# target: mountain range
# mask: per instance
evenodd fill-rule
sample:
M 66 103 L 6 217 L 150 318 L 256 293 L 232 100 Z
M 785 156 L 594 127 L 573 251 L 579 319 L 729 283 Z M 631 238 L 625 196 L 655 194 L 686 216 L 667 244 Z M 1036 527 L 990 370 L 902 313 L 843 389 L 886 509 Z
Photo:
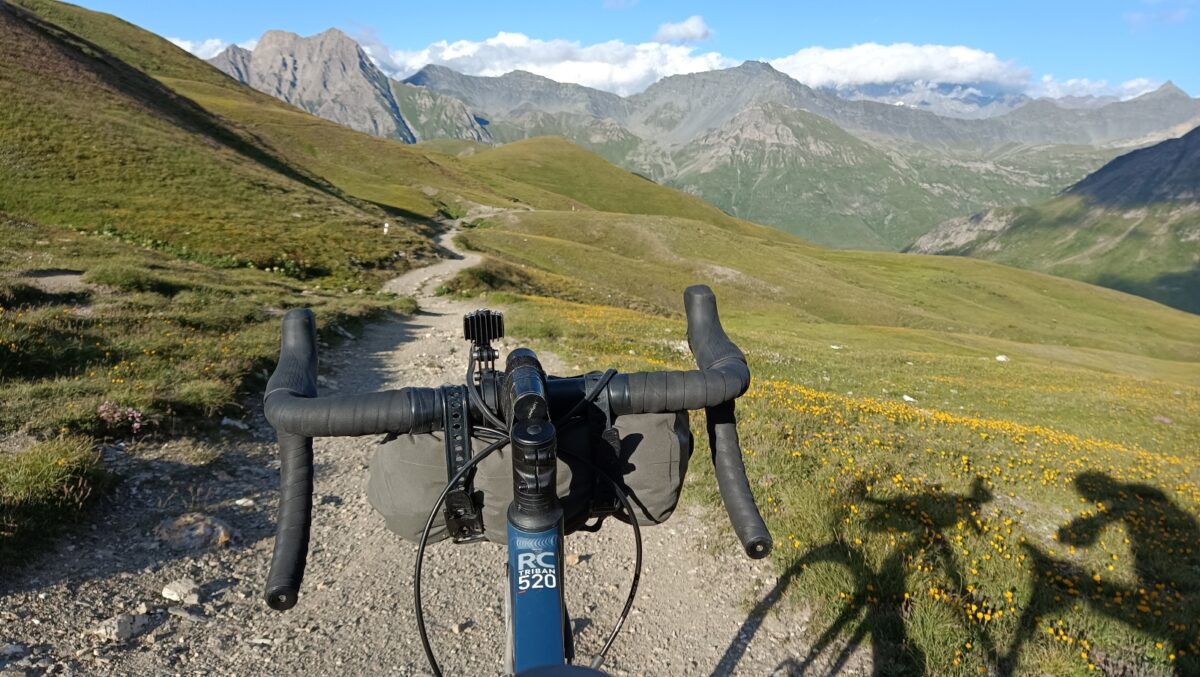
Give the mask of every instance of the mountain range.
M 1074 278 L 1135 293 L 1191 312 L 1200 313 L 1200 127 L 1182 136 L 1120 156 L 1053 199 L 1028 207 L 994 209 L 946 222 L 917 240 L 910 248 L 911 252 L 970 256 Z
M 210 62 L 235 79 L 315 114 L 365 132 L 410 142 L 441 138 L 467 139 L 493 144 L 546 135 L 561 135 L 632 171 L 706 199 L 733 215 L 771 225 L 830 247 L 900 251 L 945 220 L 993 207 L 1033 204 L 1049 198 L 1128 148 L 1165 138 L 1200 120 L 1200 102 L 1170 84 L 1130 101 L 1029 100 L 976 89 L 900 88 L 837 91 L 807 87 L 765 63 L 750 61 L 734 68 L 667 77 L 639 93 L 627 97 L 519 71 L 496 77 L 469 76 L 442 66 L 429 65 L 400 82 L 387 77 L 352 38 L 334 29 L 307 38 L 275 30 L 264 34 L 252 52 L 233 46 Z M 931 112 L 947 108 L 947 100 L 961 103 L 952 117 Z

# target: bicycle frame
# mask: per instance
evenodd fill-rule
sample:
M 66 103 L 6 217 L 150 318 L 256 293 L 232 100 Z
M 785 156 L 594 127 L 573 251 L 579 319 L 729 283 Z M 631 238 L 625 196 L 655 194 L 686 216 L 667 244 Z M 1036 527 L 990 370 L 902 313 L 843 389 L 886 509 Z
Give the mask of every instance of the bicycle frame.
M 507 575 L 508 583 L 507 599 L 510 669 L 514 674 L 536 667 L 564 664 L 569 661 L 571 644 L 562 587 L 563 512 L 557 499 L 557 432 L 550 420 L 545 375 L 533 351 L 518 348 L 510 353 L 506 362 L 503 405 L 508 420 L 512 451 L 514 498 L 508 509 L 507 540 L 508 550 Z
M 506 613 L 506 628 L 508 636 L 507 668 L 513 674 L 540 666 L 566 664 L 570 659 L 570 637 L 562 588 L 562 548 L 563 538 L 561 526 L 540 532 L 527 532 L 509 523 L 508 530 L 508 547 Z

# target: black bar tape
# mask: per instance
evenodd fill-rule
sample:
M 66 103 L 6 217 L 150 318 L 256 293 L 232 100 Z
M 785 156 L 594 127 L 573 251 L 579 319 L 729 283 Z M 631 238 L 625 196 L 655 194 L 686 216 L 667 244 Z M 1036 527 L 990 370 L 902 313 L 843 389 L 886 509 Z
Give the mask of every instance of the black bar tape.
M 264 412 L 267 419 L 276 429 L 311 437 L 352 436 L 391 433 L 405 434 L 429 432 L 442 429 L 443 405 L 439 390 L 431 388 L 402 388 L 404 389 L 354 395 L 316 398 L 310 399 L 285 390 L 277 390 L 268 394 Z
M 281 462 L 281 488 L 275 544 L 265 589 L 266 601 L 271 608 L 280 611 L 288 610 L 296 604 L 306 564 L 309 543 L 312 511 L 313 469 L 312 438 L 280 432 L 278 436 Z
M 296 603 L 307 559 L 312 513 L 313 460 L 311 437 L 294 434 L 276 425 L 280 454 L 280 476 L 281 488 L 275 544 L 265 590 L 266 601 L 271 608 L 282 611 L 292 608 Z M 294 309 L 287 313 L 282 321 L 280 358 L 275 371 L 268 382 L 265 408 L 270 412 L 272 395 L 277 399 L 316 397 L 316 320 L 309 309 Z
M 756 559 L 766 557 L 773 547 L 773 541 L 756 506 L 746 473 L 737 432 L 734 399 L 748 388 L 751 376 L 744 355 L 726 334 L 720 322 L 714 293 L 708 286 L 696 285 L 686 289 L 684 293 L 685 312 L 687 316 L 689 345 L 702 371 L 722 374 L 722 387 L 735 390 L 722 403 L 708 402 L 706 410 L 707 428 L 718 489 L 735 532 L 748 556 Z
M 736 425 L 735 403 L 729 402 L 706 410 L 706 420 L 712 458 L 719 491 L 733 528 L 747 555 L 754 559 L 764 558 L 771 553 L 773 540 L 756 506 L 743 463 Z
M 687 410 L 698 410 L 732 400 L 742 394 L 748 386 L 749 373 L 745 363 L 726 364 L 721 370 L 699 371 L 701 370 L 636 373 L 616 376 L 608 386 L 611 405 L 615 414 L 646 413 L 660 413 Z

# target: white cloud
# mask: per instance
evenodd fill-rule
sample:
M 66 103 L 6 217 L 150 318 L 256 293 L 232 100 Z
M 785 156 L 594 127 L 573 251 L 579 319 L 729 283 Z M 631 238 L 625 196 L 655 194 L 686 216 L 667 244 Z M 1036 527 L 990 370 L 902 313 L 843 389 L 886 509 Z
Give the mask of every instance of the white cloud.
M 1064 80 L 1056 80 L 1052 74 L 1046 74 L 1034 85 L 1028 88 L 1028 93 L 1032 96 L 1039 97 L 1058 98 L 1066 96 L 1116 96 L 1122 99 L 1129 99 L 1154 90 L 1163 83 L 1144 78 L 1135 78 L 1113 86 L 1105 80 L 1094 80 L 1087 78 L 1072 78 Z
M 1145 10 L 1132 11 L 1124 13 L 1123 18 L 1132 30 L 1137 31 L 1149 30 L 1157 25 L 1179 24 L 1188 21 L 1192 14 L 1192 8 L 1196 0 L 1143 0 L 1142 4 L 1154 8 Z
M 989 83 L 1019 89 L 1028 82 L 1029 72 L 1010 62 L 1002 61 L 995 54 L 964 46 L 899 43 L 884 45 L 873 43 L 865 43 L 846 48 L 829 49 L 821 47 L 808 47 L 788 56 L 770 61 L 774 67 L 803 83 L 816 87 L 844 87 L 868 84 L 921 81 L 935 83 Z
M 201 41 L 195 41 L 173 37 L 166 37 L 168 41 L 202 59 L 209 59 L 219 54 L 232 44 L 220 38 L 211 38 Z M 257 43 L 258 39 L 249 39 L 235 44 L 246 49 L 253 50 Z
M 439 64 L 470 75 L 497 76 L 516 70 L 528 71 L 561 82 L 575 83 L 623 95 L 639 92 L 665 76 L 733 67 L 741 62 L 716 52 L 701 52 L 693 45 L 664 42 L 665 37 L 683 41 L 685 34 L 694 38 L 711 33 L 698 15 L 678 24 L 663 24 L 655 41 L 633 44 L 617 40 L 588 45 L 561 39 L 544 40 L 513 32 L 501 32 L 483 41 L 440 41 L 418 50 L 390 50 L 369 27 L 357 31 L 356 39 L 383 70 L 394 77 L 404 78 L 428 64 Z M 852 87 L 864 85 L 897 83 L 920 89 L 933 89 L 938 85 L 962 85 L 961 95 L 979 93 L 971 88 L 988 84 L 989 90 L 1043 97 L 1115 95 L 1125 100 L 1154 89 L 1161 83 L 1141 77 L 1117 84 L 1086 78 L 1057 79 L 1048 74 L 1034 80 L 1026 69 L 986 51 L 964 46 L 899 43 L 886 45 L 867 43 L 845 48 L 810 47 L 769 61 L 774 67 L 813 87 Z M 168 37 L 171 42 L 201 58 L 211 58 L 232 44 L 218 37 L 200 41 Z M 252 50 L 258 41 L 248 40 L 236 44 Z M 679 30 L 670 36 L 661 34 L 668 28 Z M 682 29 L 695 19 L 690 33 Z
M 654 42 L 665 43 L 692 42 L 702 41 L 711 37 L 712 32 L 705 22 L 702 16 L 694 15 L 679 23 L 665 23 L 660 25 L 654 37 Z
M 624 95 L 639 91 L 665 76 L 731 67 L 739 63 L 715 52 L 698 53 L 692 46 L 653 42 L 630 44 L 617 40 L 585 46 L 576 41 L 535 39 L 520 33 L 501 32 L 483 41 L 441 41 L 415 51 L 400 50 L 388 51 L 378 40 L 366 39 L 363 47 L 382 68 L 397 77 L 406 77 L 428 64 L 439 64 L 470 75 L 497 76 L 516 70 L 524 70 L 562 82 L 576 83 Z
M 201 41 L 194 41 L 173 37 L 168 37 L 167 40 L 198 57 L 204 59 L 212 58 L 224 50 L 230 44 L 218 38 L 211 38 Z

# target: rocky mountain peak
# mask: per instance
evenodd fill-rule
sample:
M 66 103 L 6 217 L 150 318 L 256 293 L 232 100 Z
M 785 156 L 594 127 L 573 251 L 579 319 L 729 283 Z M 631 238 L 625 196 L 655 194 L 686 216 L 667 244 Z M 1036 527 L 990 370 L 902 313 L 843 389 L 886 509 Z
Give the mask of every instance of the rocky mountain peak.
M 1174 82 L 1169 80 L 1158 88 L 1136 98 L 1150 99 L 1179 98 L 1190 99 L 1191 97 L 1183 90 L 1173 83 Z
M 250 76 L 250 63 L 252 55 L 251 51 L 237 45 L 231 45 L 209 61 L 213 66 L 226 73 L 243 84 L 249 84 Z
M 782 75 L 782 73 L 766 62 L 754 60 L 748 60 L 728 70 L 750 73 L 768 74 L 775 74 Z
M 332 28 L 306 38 L 288 31 L 270 30 L 264 33 L 257 44 L 254 51 L 258 53 L 267 52 L 277 52 L 288 53 L 298 56 L 310 56 L 323 58 L 328 61 L 333 59 L 352 60 L 369 60 L 359 44 L 339 29 Z M 315 62 L 314 59 L 305 59 Z
M 209 61 L 212 65 L 242 82 L 314 114 L 364 132 L 411 142 L 427 138 L 449 137 L 489 142 L 490 136 L 473 113 L 462 102 L 435 92 L 393 81 L 380 70 L 356 41 L 339 29 L 331 29 L 305 38 L 292 32 L 274 30 L 264 33 L 253 52 L 233 46 Z M 422 71 L 444 77 L 454 72 L 431 65 Z
M 291 32 L 274 30 L 265 32 L 244 64 L 239 61 L 241 54 L 226 52 L 211 61 L 213 65 L 251 86 L 314 114 L 375 135 L 393 137 L 411 142 L 416 139 L 414 134 L 402 117 L 391 90 L 391 82 L 370 60 L 358 44 L 339 29 L 331 29 L 312 36 L 303 37 Z

